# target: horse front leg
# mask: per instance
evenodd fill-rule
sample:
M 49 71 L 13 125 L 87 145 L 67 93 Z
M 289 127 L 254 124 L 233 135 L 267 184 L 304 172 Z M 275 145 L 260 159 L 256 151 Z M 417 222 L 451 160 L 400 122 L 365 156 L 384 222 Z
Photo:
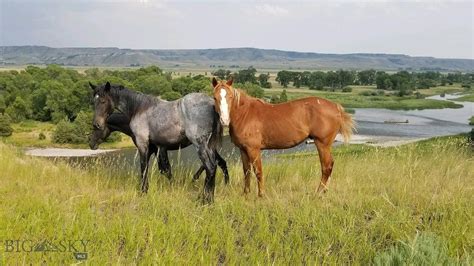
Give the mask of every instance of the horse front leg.
M 216 150 L 215 154 L 218 166 L 222 169 L 224 175 L 224 179 L 226 186 L 229 182 L 229 175 L 227 165 L 225 160 L 221 157 L 217 152 Z
M 248 194 L 250 191 L 250 180 L 251 170 L 250 166 L 249 157 L 246 150 L 242 149 L 240 151 L 241 155 L 241 159 L 243 168 L 244 176 L 244 194 Z
M 216 152 L 215 151 L 215 155 L 218 166 L 222 169 L 224 175 L 224 179 L 226 186 L 229 182 L 229 176 L 226 161 Z M 201 166 L 198 170 L 193 176 L 193 182 L 199 179 L 199 178 L 201 174 L 205 169 L 205 167 L 206 166 L 202 165 Z
M 249 159 L 250 163 L 253 167 L 257 179 L 258 185 L 258 195 L 259 197 L 263 197 L 265 193 L 265 182 L 262 168 L 261 153 L 260 149 L 253 149 L 247 152 Z
M 198 154 L 205 168 L 206 172 L 205 185 L 204 184 L 203 199 L 204 203 L 212 203 L 214 200 L 215 181 L 216 165 L 215 153 L 208 147 L 202 144 L 198 149 Z
M 201 174 L 205 169 L 205 167 L 206 166 L 202 165 L 200 167 L 194 175 L 193 174 L 192 180 L 193 182 L 198 180 Z

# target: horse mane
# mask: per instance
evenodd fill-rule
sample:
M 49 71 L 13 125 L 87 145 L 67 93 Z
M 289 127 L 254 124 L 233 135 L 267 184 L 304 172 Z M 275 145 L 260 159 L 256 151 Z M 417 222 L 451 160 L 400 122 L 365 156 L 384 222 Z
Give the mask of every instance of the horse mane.
M 240 101 L 242 97 L 241 98 L 242 94 L 246 100 L 252 100 L 257 101 L 264 104 L 269 104 L 263 100 L 262 99 L 253 97 L 246 92 L 245 90 L 237 88 L 232 88 L 234 95 L 235 99 L 237 99 L 237 106 L 240 106 Z
M 117 102 L 121 99 L 125 99 L 124 103 L 126 104 L 125 109 L 120 111 L 125 112 L 134 113 L 146 109 L 151 106 L 155 105 L 157 103 L 163 101 L 157 97 L 141 93 L 141 92 L 134 91 L 125 87 L 121 85 L 111 85 L 110 95 L 111 95 L 113 99 Z

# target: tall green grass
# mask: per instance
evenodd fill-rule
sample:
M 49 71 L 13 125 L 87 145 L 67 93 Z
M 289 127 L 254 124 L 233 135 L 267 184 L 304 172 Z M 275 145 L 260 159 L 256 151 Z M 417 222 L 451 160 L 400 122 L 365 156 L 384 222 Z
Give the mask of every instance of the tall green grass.
M 447 138 L 387 149 L 361 146 L 336 148 L 334 172 L 329 192 L 321 197 L 314 193 L 320 177 L 320 168 L 316 155 L 286 156 L 275 157 L 264 162 L 264 169 L 267 179 L 267 196 L 261 199 L 256 196 L 255 179 L 252 180 L 252 192 L 248 197 L 243 196 L 242 172 L 240 164 L 230 164 L 231 184 L 225 187 L 219 173 L 215 204 L 202 206 L 198 198 L 202 189 L 202 179 L 195 184 L 191 183 L 191 173 L 175 166 L 175 179 L 172 183 L 155 173 L 151 179 L 151 190 L 144 197 L 137 192 L 137 173 L 109 173 L 100 167 L 100 163 L 86 167 L 72 166 L 24 156 L 12 146 L 0 144 L 0 240 L 13 239 L 29 239 L 35 241 L 69 239 L 89 239 L 87 263 L 92 265 L 113 264 L 301 264 L 378 264 L 396 263 L 400 259 L 409 263 L 415 261 L 411 247 L 420 252 L 432 249 L 449 262 L 472 265 L 474 197 L 474 162 L 471 148 L 465 145 L 465 138 Z M 8 253 L 0 243 L 0 264 L 8 265 L 25 264 L 71 264 L 77 262 L 71 253 L 59 252 Z M 436 240 L 416 242 L 418 237 L 426 235 Z

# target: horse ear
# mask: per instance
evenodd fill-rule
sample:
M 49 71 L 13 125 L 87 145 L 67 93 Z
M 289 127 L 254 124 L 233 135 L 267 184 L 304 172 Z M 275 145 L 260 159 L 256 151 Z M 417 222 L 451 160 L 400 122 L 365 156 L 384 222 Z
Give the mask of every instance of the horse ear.
M 93 91 L 94 89 L 95 91 L 96 87 L 95 85 L 93 85 L 89 80 L 89 85 Z
M 213 76 L 212 83 L 214 89 L 217 85 L 218 83 L 218 82 L 216 78 L 214 77 Z
M 233 77 L 231 76 L 227 82 L 226 84 L 229 86 L 232 86 L 233 82 Z
M 105 85 L 105 89 L 104 87 L 105 91 L 105 92 L 109 92 L 111 88 L 111 86 L 109 82 L 108 81 Z

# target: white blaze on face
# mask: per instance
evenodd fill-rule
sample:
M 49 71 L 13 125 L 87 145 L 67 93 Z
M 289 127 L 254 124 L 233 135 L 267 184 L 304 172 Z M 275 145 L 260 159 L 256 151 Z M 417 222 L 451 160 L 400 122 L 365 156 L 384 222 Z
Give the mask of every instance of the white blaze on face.
M 226 99 L 226 95 L 227 93 L 225 89 L 221 89 L 220 92 L 221 99 L 220 104 L 220 116 L 221 122 L 224 126 L 228 126 L 230 124 L 229 107 Z

